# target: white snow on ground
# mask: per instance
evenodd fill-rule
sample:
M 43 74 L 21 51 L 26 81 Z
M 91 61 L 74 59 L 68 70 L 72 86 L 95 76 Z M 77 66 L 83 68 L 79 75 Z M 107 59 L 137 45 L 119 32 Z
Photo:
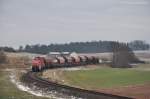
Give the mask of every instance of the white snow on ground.
M 141 50 L 139 51 L 134 51 L 134 53 L 150 53 L 150 50 Z
M 95 69 L 97 68 L 92 68 L 86 67 L 82 66 L 84 67 L 81 66 L 80 67 L 76 67 L 66 68 L 60 68 L 60 70 L 71 71 L 86 70 L 90 70 Z
M 15 85 L 16 85 L 16 86 L 19 90 L 27 92 L 36 96 L 42 97 L 46 97 L 52 99 L 50 98 L 55 99 L 80 99 L 82 98 L 78 98 L 73 96 L 66 96 L 58 95 L 60 94 L 55 91 L 51 91 L 45 92 L 44 90 L 44 92 L 36 87 L 37 86 L 32 86 L 34 87 L 30 88 L 21 82 L 17 80 L 17 78 L 15 74 L 15 71 L 13 70 L 11 70 L 11 73 L 9 77 L 10 77 L 10 81 Z
M 63 70 L 70 71 L 82 70 L 86 68 L 83 68 L 79 67 L 81 68 L 77 67 L 73 67 L 71 68 L 63 68 Z
M 25 91 L 37 96 L 42 96 L 42 93 L 38 91 L 39 92 L 34 91 L 28 87 L 23 85 L 22 83 L 17 81 L 16 78 L 16 77 L 14 73 L 11 73 L 10 77 L 10 81 L 14 84 L 15 84 L 17 88 L 23 91 Z
M 70 71 L 74 71 L 81 70 L 85 70 L 87 68 L 77 67 L 73 67 L 71 68 L 63 68 L 63 70 Z
M 6 68 L 7 69 L 3 69 L 3 71 L 11 72 L 15 70 L 16 69 L 12 69 Z

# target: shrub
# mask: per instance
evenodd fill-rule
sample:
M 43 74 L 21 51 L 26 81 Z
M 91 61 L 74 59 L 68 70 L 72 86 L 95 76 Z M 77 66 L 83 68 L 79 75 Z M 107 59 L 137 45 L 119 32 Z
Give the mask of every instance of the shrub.
M 6 56 L 4 52 L 5 51 L 0 51 L 0 64 L 3 63 L 7 62 L 6 61 Z

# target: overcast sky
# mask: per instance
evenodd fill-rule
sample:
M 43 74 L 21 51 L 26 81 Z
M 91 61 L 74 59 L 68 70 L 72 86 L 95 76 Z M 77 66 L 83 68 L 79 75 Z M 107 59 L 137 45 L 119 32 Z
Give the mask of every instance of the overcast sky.
M 18 47 L 19 45 L 32 44 L 41 44 L 60 43 L 64 43 L 74 41 L 83 41 L 102 40 L 106 40 L 131 41 L 137 39 L 146 41 L 150 43 L 150 0 L 0 0 L 0 46 L 9 46 Z

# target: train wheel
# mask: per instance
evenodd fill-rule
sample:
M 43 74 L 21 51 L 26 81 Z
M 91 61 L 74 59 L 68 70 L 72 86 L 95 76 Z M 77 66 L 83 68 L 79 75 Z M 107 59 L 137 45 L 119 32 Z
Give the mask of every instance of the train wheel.
M 38 70 L 38 68 L 36 67 L 32 67 L 32 71 L 35 72 L 39 71 Z
M 35 67 L 34 70 L 34 72 L 37 72 L 37 67 Z
M 35 67 L 32 67 L 32 71 L 35 72 Z

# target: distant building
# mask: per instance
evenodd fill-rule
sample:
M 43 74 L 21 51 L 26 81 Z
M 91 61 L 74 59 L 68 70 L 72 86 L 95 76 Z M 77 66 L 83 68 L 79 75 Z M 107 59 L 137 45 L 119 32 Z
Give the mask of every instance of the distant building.
M 64 56 L 70 56 L 70 52 L 61 52 L 61 55 Z
M 61 55 L 61 53 L 59 52 L 49 52 L 47 55 L 47 56 L 52 57 L 57 57 Z
M 47 56 L 53 57 L 66 56 L 70 56 L 70 52 L 49 52 Z
M 76 52 L 72 52 L 71 54 L 70 52 L 70 56 L 74 57 L 78 57 L 78 54 Z

